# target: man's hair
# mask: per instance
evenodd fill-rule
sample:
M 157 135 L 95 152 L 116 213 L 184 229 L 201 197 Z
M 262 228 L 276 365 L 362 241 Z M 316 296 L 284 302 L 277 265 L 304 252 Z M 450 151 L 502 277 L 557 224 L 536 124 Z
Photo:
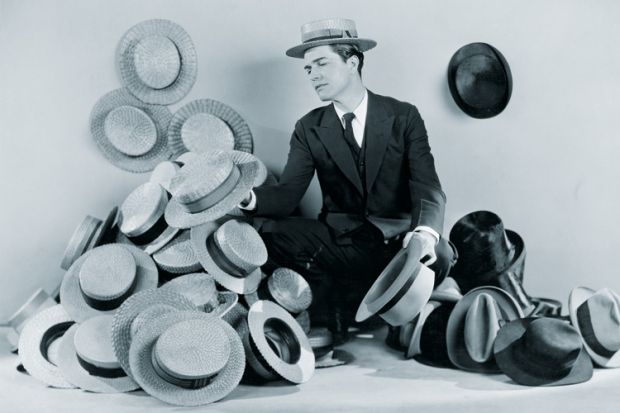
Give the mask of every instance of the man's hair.
M 341 57 L 345 63 L 350 56 L 355 56 L 358 58 L 359 62 L 357 69 L 361 78 L 362 70 L 364 62 L 364 55 L 359 49 L 356 45 L 342 43 L 330 44 L 331 49 Z

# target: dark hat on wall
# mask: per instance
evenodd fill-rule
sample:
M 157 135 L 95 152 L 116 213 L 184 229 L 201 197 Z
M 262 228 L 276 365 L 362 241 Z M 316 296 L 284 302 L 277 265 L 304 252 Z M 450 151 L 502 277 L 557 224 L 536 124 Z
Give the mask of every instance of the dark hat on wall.
M 457 221 L 451 229 L 449 237 L 458 250 L 459 257 L 450 274 L 458 283 L 463 293 L 466 293 L 474 288 L 489 285 L 498 287 L 511 294 L 521 307 L 525 314 L 529 314 L 534 308 L 527 293 L 523 289 L 522 285 L 526 253 L 524 241 L 518 233 L 505 229 L 501 218 L 495 213 L 488 211 L 476 211 L 466 215 Z
M 579 334 L 569 323 L 557 319 L 556 318 L 526 318 L 515 320 L 503 326 L 498 333 L 494 346 L 495 359 L 502 372 L 519 384 L 530 386 L 555 386 L 579 383 L 589 380 L 593 373 L 592 363 L 582 344 Z
M 339 18 L 329 18 L 310 22 L 301 26 L 301 37 L 302 43 L 287 50 L 286 55 L 290 57 L 303 58 L 306 50 L 315 47 L 324 45 L 340 43 L 356 45 L 362 53 L 375 47 L 377 43 L 373 40 L 358 37 L 356 26 L 354 20 Z
M 449 63 L 447 76 L 450 91 L 457 105 L 469 116 L 481 119 L 496 116 L 504 110 L 510 100 L 512 89 L 512 76 L 508 63 L 502 54 L 494 47 L 486 43 L 472 43 L 462 47 L 454 54 Z

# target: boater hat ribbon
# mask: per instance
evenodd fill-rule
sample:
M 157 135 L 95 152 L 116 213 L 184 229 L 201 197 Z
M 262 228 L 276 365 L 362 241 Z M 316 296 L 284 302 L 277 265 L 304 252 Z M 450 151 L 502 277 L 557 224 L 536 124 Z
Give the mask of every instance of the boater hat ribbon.
M 193 213 L 199 212 L 207 209 L 215 205 L 230 193 L 237 184 L 240 178 L 240 171 L 236 165 L 232 165 L 227 176 L 222 183 L 218 185 L 215 189 L 197 199 L 188 201 L 187 198 L 179 197 L 179 202 L 184 209 L 188 212 Z

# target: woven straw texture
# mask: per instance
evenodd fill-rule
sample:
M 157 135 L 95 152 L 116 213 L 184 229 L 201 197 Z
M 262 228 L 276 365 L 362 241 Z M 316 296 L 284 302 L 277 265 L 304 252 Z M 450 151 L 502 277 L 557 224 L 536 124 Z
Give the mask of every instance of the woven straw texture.
M 170 161 L 163 161 L 158 164 L 153 170 L 148 181 L 158 184 L 163 187 L 166 191 L 170 192 L 170 188 L 171 182 L 175 175 L 179 171 L 180 167 L 177 163 Z
M 267 260 L 267 249 L 262 239 L 256 230 L 251 225 L 233 219 L 226 222 L 217 229 L 214 235 L 221 250 L 228 259 L 237 266 L 247 270 L 263 265 Z
M 277 268 L 268 279 L 268 287 L 271 294 L 277 302 L 279 304 L 291 313 L 299 313 L 309 308 L 312 302 L 312 292 L 310 286 L 304 278 L 296 272 L 287 268 Z
M 134 189 L 125 199 L 120 207 L 120 226 L 121 232 L 130 237 L 140 235 L 150 229 L 163 214 L 167 203 L 167 196 L 165 191 L 161 186 L 151 182 L 147 182 Z
M 159 317 L 165 314 L 172 312 L 179 311 L 179 308 L 166 304 L 154 304 L 140 312 L 136 316 L 131 323 L 130 328 L 130 336 L 131 338 L 135 337 L 140 329 L 146 326 L 148 326 L 150 321 Z
M 117 49 L 116 59 L 122 83 L 141 101 L 152 104 L 167 105 L 177 102 L 187 95 L 196 81 L 197 73 L 197 57 L 194 45 L 190 37 L 181 26 L 168 20 L 154 19 L 139 23 L 128 30 L 121 39 Z M 170 46 L 169 41 L 174 44 L 180 59 L 180 68 L 173 80 L 176 64 L 174 50 Z
M 140 156 L 149 152 L 153 147 L 157 140 L 157 130 L 154 123 L 146 113 L 136 107 L 130 106 L 120 106 L 110 111 L 104 121 L 104 131 L 110 142 L 113 146 L 121 152 L 129 156 Z
M 82 265 L 89 255 L 101 248 L 105 249 L 110 247 L 122 245 L 122 247 L 128 249 L 132 254 L 136 264 L 136 283 L 133 290 L 133 293 L 148 289 L 152 289 L 156 288 L 158 280 L 158 272 L 154 262 L 145 252 L 134 246 L 122 244 L 108 244 L 96 248 L 82 255 L 69 269 L 64 275 L 60 291 L 60 299 L 69 314 L 75 321 L 80 322 L 85 320 L 93 316 L 109 313 L 114 313 L 116 309 L 104 311 L 93 308 L 84 299 L 80 286 L 79 276 Z
M 224 291 L 217 294 L 216 299 L 215 306 L 211 309 L 207 308 L 206 312 L 217 317 L 222 318 L 226 316 L 235 306 L 238 302 L 238 295 L 231 291 Z
M 41 352 L 41 344 L 43 336 L 48 330 L 57 325 L 74 322 L 73 321 L 62 305 L 56 305 L 40 312 L 35 315 L 28 321 L 20 335 L 18 346 L 20 359 L 27 372 L 33 377 L 50 386 L 60 388 L 73 388 L 74 386 L 65 379 L 61 373 L 60 369 L 45 358 Z M 49 358 L 53 359 L 50 354 Z
M 171 192 L 176 199 L 183 203 L 190 203 L 198 200 L 209 194 L 222 185 L 232 172 L 234 163 L 228 154 L 220 152 L 216 154 L 200 154 L 195 158 L 186 163 L 179 171 L 171 182 Z
M 194 310 L 194 305 L 185 297 L 175 292 L 157 288 L 159 289 L 146 290 L 129 297 L 119 308 L 114 317 L 111 330 L 114 351 L 124 371 L 131 377 L 133 376 L 129 366 L 129 349 L 132 338 L 132 324 L 137 317 L 141 314 L 143 315 L 141 323 L 146 325 L 147 321 L 146 314 L 142 314 L 142 312 L 154 306 L 160 307 L 165 306 L 172 307 L 180 311 L 187 310 Z M 147 315 L 154 318 L 161 315 L 162 311 L 158 310 Z M 140 331 L 137 325 L 133 327 L 134 333 Z M 167 308 L 162 312 L 167 312 Z
M 227 395 L 237 386 L 241 379 L 245 368 L 245 356 L 242 343 L 238 335 L 232 327 L 218 318 L 205 313 L 194 311 L 190 312 L 178 312 L 167 314 L 151 322 L 148 328 L 141 329 L 131 344 L 129 357 L 131 369 L 136 380 L 147 393 L 163 401 L 174 405 L 187 406 L 196 406 L 211 403 L 221 399 Z M 167 382 L 160 377 L 153 368 L 152 359 L 152 352 L 159 336 L 172 327 L 179 323 L 194 320 L 205 322 L 205 334 L 215 326 L 224 333 L 229 343 L 229 356 L 226 364 L 207 386 L 197 389 L 187 389 Z M 203 351 L 198 352 L 202 357 L 192 363 L 200 366 L 211 363 L 207 358 L 213 356 Z M 177 356 L 190 343 L 178 342 Z
M 117 298 L 126 293 L 131 286 L 136 276 L 137 269 L 136 262 L 131 252 L 122 246 L 113 244 L 102 248 L 94 249 L 83 262 L 78 275 L 81 290 L 87 295 L 98 300 L 112 300 Z
M 151 171 L 159 162 L 170 159 L 172 155 L 168 147 L 167 128 L 172 116 L 170 110 L 166 107 L 146 104 L 135 98 L 125 89 L 117 89 L 103 96 L 94 106 L 90 116 L 90 128 L 91 134 L 98 147 L 106 159 L 119 168 L 131 172 L 144 172 Z M 122 106 L 129 106 L 137 108 L 149 116 L 154 123 L 157 131 L 157 139 L 151 150 L 140 156 L 131 156 L 120 151 L 113 145 L 106 133 L 105 128 L 106 118 L 111 111 Z
M 152 256 L 158 267 L 170 273 L 177 274 L 185 274 L 200 271 L 202 267 L 196 255 L 193 250 L 190 239 L 190 230 L 183 230 L 176 237 L 160 250 Z
M 248 125 L 242 117 L 233 109 L 229 106 L 221 102 L 210 99 L 200 99 L 189 102 L 177 111 L 172 118 L 168 131 L 168 138 L 171 150 L 177 155 L 192 150 L 185 145 L 182 133 L 184 125 L 193 115 L 204 113 L 217 117 L 225 123 L 232 132 L 234 136 L 234 149 L 243 152 L 253 153 L 253 137 Z M 204 142 L 196 145 L 203 148 L 210 148 L 211 138 Z
M 222 150 L 233 150 L 235 145 L 235 141 L 233 132 L 224 121 L 217 117 L 208 113 L 196 113 L 188 118 L 183 124 L 181 128 L 181 135 L 184 146 L 190 151 L 201 153 L 215 149 Z
M 165 214 L 165 218 L 169 225 L 178 228 L 189 228 L 220 219 L 239 204 L 247 195 L 251 189 L 257 173 L 257 164 L 255 163 L 237 165 L 242 175 L 233 190 L 219 202 L 213 206 L 197 213 L 188 213 L 177 200 L 173 197 L 168 204 Z
M 217 293 L 214 279 L 211 275 L 204 273 L 194 273 L 178 277 L 168 282 L 160 288 L 174 291 L 186 297 L 194 304 L 197 309 L 202 309 L 208 304 L 213 304 L 217 303 Z
M 274 303 L 269 301 L 258 301 L 249 309 L 248 320 L 250 332 L 250 336 L 263 358 L 280 376 L 289 381 L 295 383 L 303 383 L 309 380 L 314 373 L 315 357 L 307 337 L 293 317 L 286 310 Z M 273 350 L 269 344 L 265 335 L 265 323 L 272 319 L 277 319 L 284 323 L 290 330 L 294 336 L 298 344 L 299 358 L 295 364 L 291 364 L 280 358 Z

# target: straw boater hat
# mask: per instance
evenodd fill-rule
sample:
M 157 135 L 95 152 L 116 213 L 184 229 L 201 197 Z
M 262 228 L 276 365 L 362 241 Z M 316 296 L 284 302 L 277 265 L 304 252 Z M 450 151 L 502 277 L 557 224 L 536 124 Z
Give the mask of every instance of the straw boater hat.
M 66 380 L 57 366 L 58 360 L 59 340 L 62 336 L 74 323 L 62 305 L 56 305 L 40 312 L 30 318 L 24 327 L 19 339 L 19 357 L 26 371 L 33 377 L 52 387 L 65 388 L 73 388 L 74 386 Z
M 416 259 L 408 259 L 408 249 L 401 249 L 394 257 L 378 277 L 363 299 L 357 311 L 355 318 L 357 322 L 363 321 L 378 313 L 382 319 L 392 326 L 402 325 L 415 318 L 424 305 L 429 299 L 433 289 L 434 279 L 434 272 Z
M 199 260 L 208 273 L 214 276 L 216 282 L 228 289 L 239 294 L 245 294 L 256 291 L 261 280 L 261 267 L 267 260 L 267 249 L 261 237 L 251 225 L 234 220 L 228 220 L 220 226 L 214 222 L 192 228 L 191 233 L 192 246 Z
M 69 269 L 64 276 L 61 287 L 60 296 L 62 304 L 73 319 L 80 322 L 97 315 L 114 313 L 119 306 L 130 296 L 135 293 L 147 289 L 153 289 L 157 287 L 158 275 L 157 269 L 151 258 L 142 250 L 134 246 L 119 244 L 108 244 L 96 248 L 81 256 Z
M 315 357 L 307 337 L 295 319 L 285 310 L 273 302 L 261 300 L 252 305 L 249 310 L 248 318 L 250 342 L 251 349 L 263 368 L 281 378 L 294 383 L 303 383 L 309 380 L 314 372 Z
M 299 273 L 287 268 L 277 268 L 262 286 L 256 292 L 248 294 L 244 296 L 246 303 L 250 306 L 255 302 L 259 300 L 269 299 L 280 305 L 288 311 L 295 314 L 301 313 L 309 308 L 312 302 L 312 292 L 310 286 L 304 278 Z
M 127 236 L 132 243 L 140 247 L 148 254 L 152 254 L 162 248 L 178 233 L 179 229 L 167 225 L 164 216 L 169 197 L 165 189 L 157 184 L 148 182 L 139 186 L 130 193 L 121 205 L 119 213 L 119 223 L 121 232 Z
M 155 19 L 142 22 L 130 28 L 123 36 L 118 46 L 116 59 L 122 83 L 140 100 L 147 103 L 162 105 L 167 105 L 177 102 L 187 95 L 195 82 L 197 75 L 197 57 L 194 45 L 190 37 L 180 25 L 168 20 Z
M 103 96 L 95 105 L 91 113 L 90 122 L 91 133 L 97 145 L 105 157 L 114 165 L 129 172 L 144 172 L 152 170 L 158 163 L 171 157 L 171 153 L 168 147 L 166 131 L 172 115 L 168 107 L 145 104 L 134 97 L 125 89 L 117 89 Z
M 373 40 L 358 37 L 356 26 L 354 20 L 339 18 L 332 18 L 309 22 L 301 26 L 301 44 L 291 48 L 286 51 L 286 56 L 297 58 L 303 58 L 306 50 L 318 46 L 338 43 L 349 44 L 357 46 L 362 53 L 375 47 L 377 43 Z
M 229 106 L 216 100 L 208 99 L 199 99 L 188 103 L 179 109 L 174 115 L 168 129 L 168 139 L 173 153 L 180 154 L 188 151 L 205 152 L 215 149 L 228 151 L 232 149 L 249 153 L 253 153 L 253 139 L 252 134 L 246 122 L 236 111 Z
M 236 331 L 229 325 L 217 317 L 198 311 L 173 312 L 149 321 L 148 328 L 141 329 L 132 341 L 129 353 L 130 367 L 135 379 L 147 393 L 167 403 L 183 406 L 196 406 L 218 401 L 230 393 L 240 383 L 245 367 L 245 358 L 243 345 Z
M 60 267 L 64 270 L 68 270 L 75 260 L 87 251 L 105 243 L 114 242 L 116 235 L 115 224 L 118 208 L 114 207 L 109 213 L 104 222 L 97 218 L 87 215 L 76 229 L 72 235 L 64 253 Z
M 198 310 L 205 311 L 208 307 L 213 308 L 217 303 L 217 292 L 215 282 L 212 275 L 204 273 L 193 273 L 180 276 L 169 281 L 159 288 L 177 292 L 183 295 L 191 301 Z
M 13 351 L 17 350 L 19 337 L 29 319 L 30 319 L 38 313 L 57 304 L 55 300 L 46 292 L 39 287 L 24 303 L 18 310 L 13 313 L 6 323 L 6 326 L 10 328 L 9 332 L 12 333 L 6 336 L 11 346 L 11 350 Z
M 446 339 L 449 359 L 453 364 L 461 369 L 469 371 L 490 373 L 499 372 L 493 356 L 493 346 L 497 333 L 502 325 L 510 321 L 523 317 L 523 313 L 520 307 L 511 295 L 496 287 L 489 286 L 476 288 L 468 293 L 456 304 L 449 317 L 446 332 Z
M 166 209 L 165 218 L 169 225 L 180 228 L 188 228 L 219 219 L 223 217 L 234 208 L 247 196 L 254 184 L 258 170 L 257 163 L 235 163 L 229 154 L 223 152 L 219 152 L 213 155 L 207 153 L 199 155 L 185 164 L 173 179 L 170 188 L 173 196 Z
M 194 152 L 185 152 L 177 157 L 175 160 L 165 161 L 160 162 L 152 171 L 149 180 L 151 182 L 160 184 L 169 193 L 172 180 L 176 174 L 185 163 L 191 159 L 194 159 L 198 154 Z
M 582 336 L 585 348 L 592 359 L 599 366 L 608 368 L 620 367 L 620 296 L 613 290 L 604 288 L 597 291 L 584 287 L 577 287 L 572 290 L 569 297 L 569 315 L 572 324 Z
M 124 372 L 113 350 L 111 334 L 110 334 L 113 316 L 109 315 L 104 315 L 91 318 L 80 324 L 74 324 L 64 335 L 60 344 L 58 365 L 64 377 L 75 386 L 87 391 L 101 393 L 111 393 L 126 392 L 138 389 L 138 385 Z
M 504 56 L 494 47 L 485 43 L 471 43 L 460 48 L 452 57 L 448 66 L 448 82 L 450 91 L 457 105 L 468 115 L 479 119 L 492 117 L 502 112 L 510 100 L 512 89 L 512 78 L 510 68 Z
M 592 362 L 584 348 L 579 335 L 575 328 L 564 321 L 552 318 L 538 317 L 531 317 L 512 321 L 502 327 L 499 332 L 495 341 L 494 348 L 495 359 L 502 372 L 519 384 L 530 386 L 558 386 L 584 382 L 590 379 L 593 373 Z
M 130 376 L 132 376 L 129 366 L 128 352 L 132 338 L 139 329 L 145 324 L 145 320 L 150 316 L 160 315 L 172 311 L 180 311 L 195 310 L 194 304 L 187 298 L 176 292 L 159 288 L 157 289 L 145 290 L 130 297 L 124 302 L 115 314 L 111 329 L 111 333 L 114 351 L 124 371 Z M 146 310 L 155 309 L 147 316 Z
M 152 257 L 159 268 L 162 270 L 172 274 L 187 274 L 201 271 L 202 267 L 196 255 L 193 250 L 191 243 L 189 230 L 182 230 L 179 234 L 161 249 L 152 255 Z

